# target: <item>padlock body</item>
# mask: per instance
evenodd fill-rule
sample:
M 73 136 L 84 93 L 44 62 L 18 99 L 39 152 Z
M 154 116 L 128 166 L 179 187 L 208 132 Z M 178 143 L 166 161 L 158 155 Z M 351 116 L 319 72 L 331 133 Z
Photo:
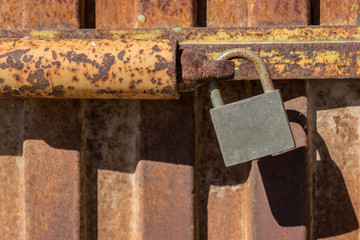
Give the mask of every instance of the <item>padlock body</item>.
M 269 92 L 236 102 L 211 109 L 210 112 L 224 161 L 226 166 L 230 166 L 242 163 L 280 152 L 296 147 L 295 144 L 283 103 L 279 90 L 275 90 Z

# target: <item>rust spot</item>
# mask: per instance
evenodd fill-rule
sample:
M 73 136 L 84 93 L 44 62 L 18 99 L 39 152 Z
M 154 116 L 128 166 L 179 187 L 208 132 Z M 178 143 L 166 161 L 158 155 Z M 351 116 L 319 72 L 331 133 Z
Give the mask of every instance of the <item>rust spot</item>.
M 130 89 L 133 90 L 136 88 L 135 85 L 135 80 L 132 80 L 130 83 Z
M 73 78 L 74 81 L 78 82 L 79 80 L 75 75 Z
M 115 94 L 118 92 L 114 90 L 108 90 L 102 89 L 97 91 L 96 90 L 96 94 L 100 95 L 103 94 Z
M 117 56 L 118 60 L 123 61 L 123 58 L 125 54 L 125 52 L 123 49 Z
M 142 80 L 137 80 L 136 84 L 137 83 L 138 84 L 142 83 Z
M 174 89 L 169 86 L 167 86 L 165 87 L 161 90 L 162 95 L 163 94 L 171 94 L 175 91 L 172 90 Z
M 115 78 L 116 76 L 114 72 L 112 72 L 112 78 Z
M 59 85 L 55 87 L 52 92 L 47 95 L 51 96 L 60 97 L 64 97 L 64 93 L 66 92 L 63 91 L 64 87 L 63 85 Z
M 151 81 L 154 85 L 156 82 L 157 81 L 153 78 L 152 77 Z
M 76 89 L 72 86 L 68 86 L 67 88 L 70 90 Z
M 21 62 L 20 59 L 22 56 L 23 55 L 30 51 L 30 49 L 25 49 L 27 50 L 17 50 L 1 55 L 0 54 L 0 59 L 6 57 L 7 57 L 6 64 L 4 63 L 3 62 L 0 66 L 0 68 L 4 69 L 9 67 L 9 66 L 18 70 L 19 70 L 23 69 L 24 65 L 25 64 Z
M 119 78 L 119 82 L 122 83 L 123 82 L 123 78 Z
M 34 74 L 30 74 L 28 78 L 27 79 L 27 83 L 28 81 L 32 85 L 34 89 L 43 89 L 49 86 L 50 85 L 49 81 L 43 76 L 45 75 L 43 70 L 41 69 L 39 70 L 37 70 Z
M 57 53 L 54 51 L 52 51 L 52 57 L 55 61 L 57 58 Z
M 36 63 L 35 66 L 38 70 L 41 64 L 41 60 L 42 62 L 43 57 L 39 57 L 39 59 Z
M 157 52 L 161 52 L 161 51 L 158 46 L 159 45 L 154 45 L 152 48 L 153 51 Z
M 49 48 L 45 48 L 44 51 L 49 51 Z
M 104 55 L 104 58 L 101 66 L 100 66 L 98 74 L 93 75 L 93 77 L 88 77 L 88 79 L 95 83 L 100 80 L 105 81 L 109 78 L 109 73 L 108 73 L 111 67 L 115 62 L 115 58 L 112 54 L 108 53 Z
M 0 78 L 0 84 L 3 84 L 5 81 L 3 78 Z
M 23 59 L 22 60 L 27 63 L 31 61 L 33 57 L 33 55 L 27 56 L 29 55 L 24 55 Z
M 5 85 L 4 87 L 4 91 L 9 92 L 12 90 L 12 87 L 8 85 Z
M 155 63 L 155 71 L 164 70 L 162 69 L 167 69 L 169 66 L 169 62 L 167 62 L 165 58 L 159 55 L 154 56 L 157 58 L 158 62 Z
M 61 64 L 60 61 L 53 61 L 55 62 L 51 62 L 51 64 L 57 66 L 55 67 L 60 68 Z
M 14 74 L 16 81 L 20 81 L 20 78 L 18 74 Z
M 60 53 L 60 56 L 64 57 L 68 59 L 70 63 L 73 61 L 77 63 L 91 64 L 93 66 L 97 68 L 100 68 L 100 66 L 96 61 L 88 59 L 88 58 L 86 54 L 77 54 L 73 51 L 70 51 L 65 54 Z

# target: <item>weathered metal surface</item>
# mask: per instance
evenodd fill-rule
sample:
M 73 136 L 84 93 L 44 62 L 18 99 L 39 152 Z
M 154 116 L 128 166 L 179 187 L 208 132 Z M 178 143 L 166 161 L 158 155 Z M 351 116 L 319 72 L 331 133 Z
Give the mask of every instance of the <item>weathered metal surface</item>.
M 41 140 L 27 140 L 24 144 L 25 169 L 25 194 L 26 214 L 25 239 L 80 239 L 80 207 L 79 205 L 80 201 L 79 196 L 80 186 L 79 181 L 80 163 L 75 159 L 79 159 L 79 152 L 75 151 L 62 150 L 54 149 Z M 47 166 L 51 160 L 51 169 Z M 73 180 L 78 179 L 78 181 Z
M 107 100 L 85 100 L 82 105 L 84 113 L 83 124 L 83 149 L 82 153 L 85 167 L 86 209 L 86 223 L 87 235 L 89 239 L 138 239 L 138 227 L 139 227 L 137 195 L 135 193 L 135 180 L 134 173 L 138 159 L 138 149 L 140 138 L 140 101 L 135 100 L 131 101 Z
M 309 1 L 300 0 L 247 0 L 248 8 L 248 26 L 259 26 L 263 27 L 276 26 L 285 26 L 308 25 L 309 23 L 309 11 L 310 7 L 309 5 Z
M 41 38 L 103 38 L 116 39 L 120 38 L 151 39 L 166 38 L 179 40 L 181 48 L 194 50 L 204 53 L 211 58 L 215 58 L 218 54 L 226 49 L 237 47 L 246 47 L 258 52 L 267 64 L 273 79 L 327 79 L 360 78 L 360 62 L 358 61 L 360 28 L 356 27 L 318 27 L 316 28 L 280 28 L 274 29 L 258 28 L 238 29 L 234 28 L 224 29 L 182 29 L 177 32 L 173 30 L 117 30 L 109 31 L 105 30 L 81 31 L 20 32 L 14 32 L 8 31 L 0 33 L 0 35 L 7 37 L 24 37 L 28 33 L 30 37 Z M 244 79 L 258 79 L 257 75 L 251 66 L 243 61 L 236 61 L 235 80 Z
M 137 16 L 135 16 L 136 8 L 135 0 L 95 0 L 96 21 L 96 28 L 101 29 L 106 29 L 127 28 L 133 28 L 136 26 Z
M 141 160 L 138 164 L 136 171 L 136 178 L 137 190 L 140 203 L 139 210 L 140 215 L 138 217 L 140 229 L 140 235 L 139 239 L 147 239 L 151 240 L 164 239 L 181 239 L 186 240 L 194 238 L 194 234 L 193 199 L 193 173 L 193 166 L 183 166 L 166 162 L 156 162 Z
M 0 133 L 2 137 L 0 140 L 0 227 L 0 238 L 5 239 L 25 239 L 25 223 L 24 200 L 25 195 L 24 180 L 24 163 L 22 155 L 23 131 L 23 101 L 15 99 L 2 99 L 0 102 Z M 21 1 L 17 0 L 0 0 L 0 29 L 21 29 Z
M 178 97 L 176 78 L 176 42 L 165 40 L 148 41 L 132 40 L 115 41 L 107 40 L 58 40 L 54 41 L 44 40 L 12 39 L 2 39 L 0 46 L 0 73 L 1 95 L 10 97 L 67 98 L 158 98 L 169 99 Z
M 1 3 L 0 14 L 0 23 L 1 29 L 20 29 L 21 23 L 21 17 L 20 19 L 21 13 L 21 1 L 19 0 L 1 0 L 0 3 Z
M 189 27 L 194 25 L 196 18 L 196 4 L 191 0 L 164 1 L 152 0 L 135 0 L 137 6 L 136 27 L 140 28 L 151 27 L 177 27 Z
M 196 6 L 193 1 L 186 0 L 170 1 L 144 0 L 109 0 L 111 1 L 103 0 L 96 0 L 96 28 L 109 28 L 113 29 L 118 28 L 133 28 L 166 27 L 188 27 L 193 26 L 196 20 L 196 12 L 194 8 Z
M 283 94 L 284 103 L 296 144 L 296 148 L 286 152 L 263 158 L 253 163 L 253 167 L 250 176 L 251 195 L 252 207 L 250 213 L 252 217 L 252 239 L 256 240 L 267 239 L 279 239 L 284 240 L 293 239 L 306 240 L 309 233 L 307 218 L 308 203 L 307 192 L 307 120 L 307 110 L 308 108 L 305 85 L 305 81 L 295 81 L 291 82 L 283 81 L 277 81 L 274 86 L 280 89 Z M 251 90 L 255 94 L 262 91 L 259 85 L 253 85 Z
M 193 170 L 194 158 L 194 139 L 193 135 L 194 131 L 193 114 L 193 95 L 190 93 L 184 93 L 179 101 L 141 101 L 140 116 L 141 117 L 140 128 L 141 133 L 140 148 L 138 159 L 145 159 L 139 162 L 135 173 L 136 177 L 136 190 L 140 206 L 138 218 L 140 219 L 139 231 L 141 235 L 140 239 L 193 239 L 195 230 L 194 226 L 195 222 L 194 213 L 194 174 Z
M 74 29 L 79 28 L 80 24 L 79 12 L 80 0 L 64 0 L 60 1 L 44 0 L 40 1 L 28 0 L 22 0 L 22 28 L 25 29 Z
M 1 224 L 0 233 L 2 239 L 24 239 L 24 225 L 25 221 L 24 204 L 24 177 L 23 173 L 24 169 L 24 162 L 22 156 L 22 149 L 23 133 L 22 129 L 23 123 L 22 113 L 23 109 L 23 105 L 21 100 L 9 99 L 2 99 L 0 102 L 0 126 L 0 132 L 3 137 L 0 140 L 0 226 Z
M 313 97 L 311 109 L 313 113 L 311 135 L 312 152 L 310 157 L 312 180 L 312 216 L 313 228 L 312 237 L 315 239 L 359 239 L 360 199 L 360 189 L 359 182 L 360 170 L 359 161 L 360 153 L 359 148 L 360 140 L 359 135 L 360 117 L 360 102 L 359 98 L 360 86 L 358 82 L 351 80 L 346 81 L 312 81 L 310 86 L 311 88 L 309 93 Z
M 347 0 L 343 1 L 335 0 L 320 0 L 320 24 L 323 25 L 359 25 L 359 12 L 360 0 Z
M 207 0 L 207 27 L 247 27 L 247 2 L 242 0 L 241 1 L 237 0 Z
M 251 168 L 251 164 L 247 163 L 227 168 L 224 164 L 219 146 L 209 112 L 212 107 L 208 89 L 209 88 L 203 87 L 198 89 L 196 97 L 195 107 L 196 135 L 196 156 L 195 174 L 197 185 L 196 197 L 197 205 L 197 239 L 251 239 L 251 214 L 250 209 L 252 208 L 251 191 L 247 183 L 249 174 Z M 223 97 L 225 102 L 231 102 L 251 96 L 246 90 L 248 85 L 253 82 L 235 81 L 230 82 L 219 82 L 219 87 L 224 94 Z
M 224 79 L 230 79 L 234 77 L 234 73 L 235 71 L 233 62 L 228 60 L 210 60 L 205 56 L 197 52 L 185 49 L 181 51 L 181 55 L 180 64 L 177 70 L 182 72 L 179 77 L 178 87 L 180 92 L 191 91 L 208 81 L 215 79 L 219 80 Z
M 152 239 L 159 235 L 166 236 L 158 239 L 174 239 L 184 237 L 191 240 L 194 236 L 194 220 L 193 181 L 194 177 L 192 165 L 194 157 L 193 148 L 193 100 L 192 95 L 182 94 L 180 101 L 120 101 L 86 101 L 86 125 L 89 130 L 85 131 L 91 143 L 90 157 L 87 163 L 88 185 L 88 213 L 89 221 L 87 227 L 89 234 L 89 238 L 110 239 Z M 97 11 L 96 26 L 101 28 L 148 27 L 168 26 L 166 20 L 175 27 L 184 26 L 191 26 L 191 22 L 184 22 L 186 18 L 192 21 L 186 14 L 193 15 L 195 2 L 193 0 L 179 1 L 128 1 L 124 0 L 112 1 L 96 0 L 96 9 L 103 11 L 108 1 L 110 5 L 103 14 Z M 137 161 L 141 159 L 146 159 L 135 169 Z M 150 35 L 144 34 L 141 38 L 149 40 Z M 181 84 L 180 72 L 178 72 L 179 88 Z M 150 179 L 143 184 L 139 183 L 145 179 Z M 158 201 L 167 201 L 160 206 Z M 152 9 L 145 9 L 153 3 Z M 175 185 L 164 185 L 169 182 Z M 164 5 L 168 5 L 164 9 L 160 9 Z M 141 6 L 143 12 L 138 12 Z M 116 150 L 112 150 L 114 145 L 116 145 Z M 96 191 L 98 198 L 94 198 Z M 189 6 L 188 10 L 182 8 Z M 97 172 L 98 180 L 94 174 Z M 173 189 L 177 186 L 176 193 Z
M 360 27 L 356 26 L 330 26 L 292 27 L 281 27 L 265 28 L 255 27 L 241 28 L 237 27 L 215 28 L 189 28 L 155 29 L 151 28 L 143 29 L 120 29 L 116 30 L 96 29 L 68 30 L 0 30 L 0 38 L 21 38 L 27 36 L 34 39 L 108 39 L 112 40 L 121 39 L 177 39 L 180 44 L 191 44 L 242 43 L 254 43 L 265 42 L 269 43 L 280 42 L 284 44 L 293 42 L 298 43 L 298 42 L 319 41 L 355 41 L 360 40 Z
M 72 239 L 77 240 L 81 238 L 81 229 L 80 225 L 81 213 L 81 193 L 80 186 L 81 178 L 80 173 L 81 161 L 80 157 L 81 143 L 81 130 L 80 102 L 75 100 L 68 101 L 54 100 L 31 100 L 25 103 L 24 120 L 24 136 L 25 140 L 23 148 L 23 153 L 25 164 L 24 179 L 25 177 L 25 239 Z

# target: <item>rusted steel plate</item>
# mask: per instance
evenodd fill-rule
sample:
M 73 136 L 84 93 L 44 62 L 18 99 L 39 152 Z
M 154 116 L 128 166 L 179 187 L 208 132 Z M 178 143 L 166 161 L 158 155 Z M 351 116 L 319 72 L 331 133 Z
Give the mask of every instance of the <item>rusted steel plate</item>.
M 259 26 L 263 27 L 272 26 L 284 26 L 309 25 L 309 1 L 305 0 L 247 0 L 248 8 L 248 26 Z
M 137 4 L 137 16 L 134 16 L 137 18 L 136 27 L 140 28 L 151 27 L 190 27 L 194 25 L 196 18 L 196 12 L 194 7 L 196 6 L 193 1 L 189 0 L 166 1 L 150 0 L 135 0 Z
M 79 209 L 80 197 L 79 171 L 80 173 L 79 152 L 75 151 L 62 150 L 54 149 L 41 140 L 28 140 L 24 142 L 25 172 L 25 188 L 26 220 L 25 235 L 26 239 L 80 239 L 80 214 Z M 47 166 L 51 161 L 51 169 Z
M 25 29 L 74 29 L 79 28 L 80 24 L 79 11 L 80 0 L 64 0 L 60 1 L 44 0 L 40 1 L 28 0 L 22 0 L 22 27 Z
M 137 216 L 137 201 L 134 188 L 135 182 L 133 174 L 138 161 L 137 157 L 138 151 L 137 147 L 140 140 L 140 132 L 139 128 L 140 122 L 140 101 L 98 100 L 85 100 L 82 106 L 84 110 L 83 129 L 84 148 L 82 152 L 85 166 L 86 186 L 86 215 L 87 235 L 89 239 L 136 239 L 138 219 Z
M 130 40 L 117 41 L 105 40 L 59 40 L 53 41 L 49 40 L 7 39 L 2 39 L 0 46 L 0 73 L 1 95 L 12 97 L 31 97 L 52 98 L 56 97 L 71 98 L 158 98 L 169 99 L 178 97 L 176 82 L 176 42 L 165 40 L 148 41 Z
M 313 196 L 311 210 L 312 208 L 313 236 L 314 239 L 359 239 L 360 203 L 360 188 L 359 184 L 360 168 L 359 164 L 360 152 L 359 148 L 360 140 L 359 135 L 360 117 L 360 101 L 359 97 L 360 85 L 357 81 L 350 80 L 344 81 L 312 81 L 310 86 L 311 88 L 309 94 L 313 97 L 311 109 L 314 115 L 311 121 L 311 142 L 313 145 L 313 150 L 310 157 L 312 170 L 312 190 Z
M 247 5 L 246 1 L 232 0 L 207 0 L 207 17 L 206 19 L 207 23 L 207 27 L 247 27 Z
M 145 159 L 139 162 L 135 172 L 136 182 L 136 192 L 140 203 L 139 225 L 140 239 L 193 239 L 195 230 L 194 205 L 194 142 L 193 97 L 192 93 L 184 93 L 179 101 L 141 101 L 140 110 L 140 142 L 138 159 Z
M 196 12 L 194 8 L 194 2 L 187 0 L 168 1 L 146 0 L 131 0 L 133 1 L 125 0 L 96 0 L 96 28 L 133 28 L 166 27 L 189 27 L 193 26 L 196 20 Z
M 25 103 L 24 119 L 24 136 L 25 140 L 23 149 L 23 153 L 25 164 L 24 176 L 25 180 L 25 209 L 26 214 L 25 227 L 25 239 L 72 239 L 76 240 L 81 239 L 81 230 L 80 226 L 81 212 L 81 192 L 80 187 L 81 177 L 80 170 L 81 164 L 80 153 L 82 140 L 81 139 L 80 102 L 76 100 L 67 101 L 55 100 L 36 100 L 32 99 Z
M 140 234 L 139 239 L 147 239 L 151 240 L 164 239 L 181 239 L 186 240 L 194 238 L 193 195 L 193 166 L 185 166 L 164 162 L 155 162 L 142 160 L 138 164 L 136 171 L 136 176 L 137 192 L 139 199 L 139 229 Z
M 360 0 L 320 0 L 320 24 L 323 25 L 359 25 L 359 12 Z
M 135 0 L 96 0 L 95 8 L 96 14 L 96 28 L 100 29 L 104 29 L 129 28 L 134 28 L 137 20 L 135 15 L 136 7 Z
M 0 140 L 0 226 L 0 236 L 4 239 L 24 239 L 24 226 L 25 222 L 24 203 L 24 162 L 22 157 L 23 129 L 23 104 L 21 100 L 11 99 L 2 99 L 0 102 L 0 132 L 3 137 Z
M 21 17 L 20 19 L 21 13 L 21 1 L 19 0 L 1 0 L 0 2 L 1 6 L 0 11 L 0 25 L 1 29 L 20 29 L 21 23 Z

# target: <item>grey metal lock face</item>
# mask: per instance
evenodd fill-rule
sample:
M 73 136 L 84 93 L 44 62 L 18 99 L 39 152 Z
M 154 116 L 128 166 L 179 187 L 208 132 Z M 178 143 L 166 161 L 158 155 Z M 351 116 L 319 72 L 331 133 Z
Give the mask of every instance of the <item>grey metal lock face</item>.
M 290 149 L 295 147 L 294 141 L 282 100 L 279 90 L 274 90 L 270 77 L 265 64 L 254 52 L 244 49 L 236 49 L 231 52 L 237 51 L 236 57 L 241 57 L 247 59 L 253 63 L 257 68 L 266 93 L 226 105 L 224 106 L 215 82 L 211 82 L 211 95 L 214 108 L 210 112 L 224 161 L 226 166 L 231 166 Z M 221 59 L 228 58 L 234 58 L 234 53 L 230 57 L 225 53 L 221 55 Z
M 245 162 L 269 155 L 289 149 L 295 146 L 293 138 L 285 111 L 283 105 L 279 90 L 273 91 L 212 109 L 210 111 L 211 116 L 224 160 L 226 166 L 230 166 Z

